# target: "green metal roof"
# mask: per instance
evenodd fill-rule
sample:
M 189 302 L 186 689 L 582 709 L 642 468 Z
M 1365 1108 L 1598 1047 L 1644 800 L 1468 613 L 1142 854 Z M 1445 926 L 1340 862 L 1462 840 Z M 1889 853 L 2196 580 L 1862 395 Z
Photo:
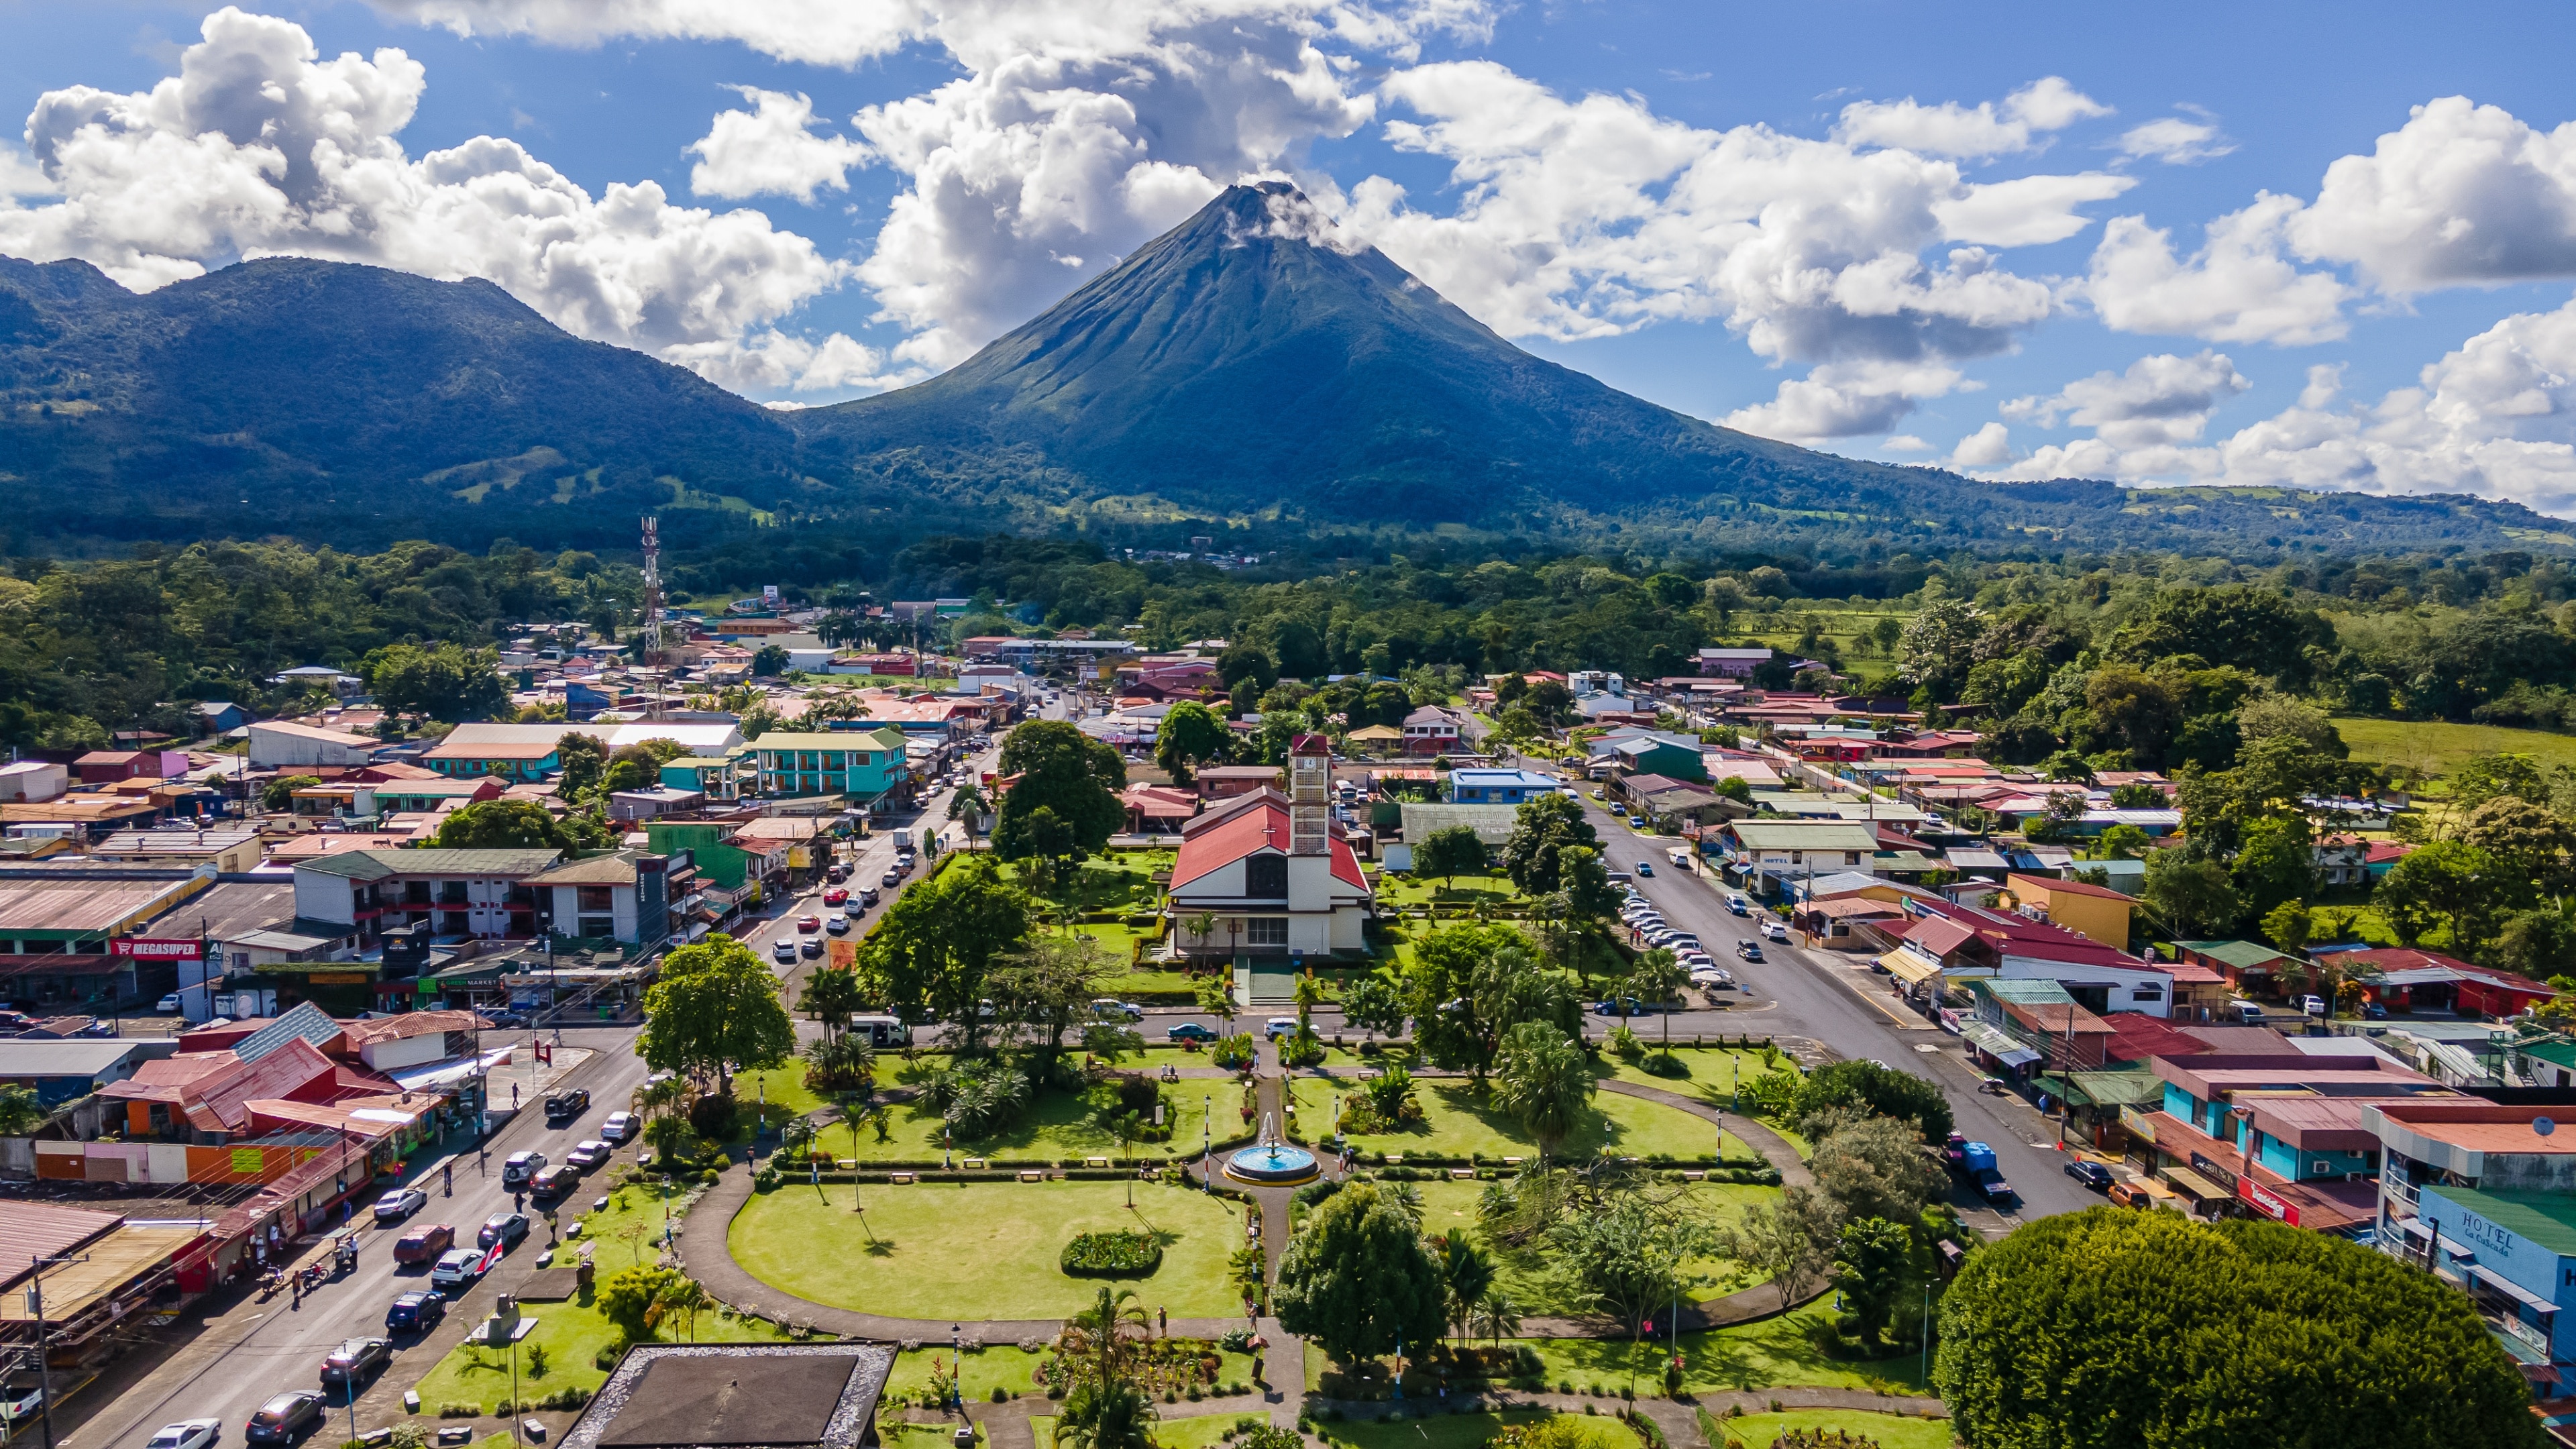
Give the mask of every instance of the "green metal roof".
M 549 849 L 400 849 L 348 851 L 297 864 L 296 868 L 360 880 L 375 881 L 398 875 L 523 875 L 545 870 L 559 858 L 560 852 Z
M 2294 958 L 2259 944 L 2238 940 L 2175 941 L 2176 948 L 2194 952 L 2242 969 L 2268 970 L 2276 963 L 2296 964 Z
M 1966 985 L 1970 991 L 1987 995 L 2001 1001 L 2022 1005 L 2062 1005 L 2071 1003 L 2073 999 L 2060 983 L 2052 979 L 1990 978 L 1969 981 Z
M 2489 1192 L 2438 1185 L 2434 1190 L 2498 1225 L 2546 1249 L 2563 1255 L 2576 1256 L 2576 1196 L 2563 1193 L 2529 1192 Z
M 2039 1078 L 2041 1085 L 2067 1098 L 2096 1106 L 2141 1105 L 2162 1100 L 2164 1081 L 2149 1070 L 2127 1071 L 2080 1072 L 2069 1075 L 2050 1074 Z

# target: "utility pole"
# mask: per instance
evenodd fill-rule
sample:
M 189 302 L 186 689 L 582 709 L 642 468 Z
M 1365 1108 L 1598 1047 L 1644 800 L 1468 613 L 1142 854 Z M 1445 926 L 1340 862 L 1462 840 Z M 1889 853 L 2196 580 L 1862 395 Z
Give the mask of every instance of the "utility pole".
M 39 1380 L 39 1407 L 44 1449 L 54 1449 L 55 1441 L 50 1418 L 51 1394 L 46 1340 L 49 1332 L 41 1289 L 41 1275 L 46 1268 L 76 1265 L 89 1261 L 88 1255 L 71 1256 L 38 1254 L 31 1257 L 31 1279 L 24 1299 L 37 1328 L 35 1353 Z

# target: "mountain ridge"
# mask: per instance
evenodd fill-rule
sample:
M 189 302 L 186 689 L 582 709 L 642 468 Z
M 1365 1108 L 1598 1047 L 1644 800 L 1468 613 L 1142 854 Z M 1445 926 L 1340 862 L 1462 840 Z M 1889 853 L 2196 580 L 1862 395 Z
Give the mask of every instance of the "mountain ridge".
M 2167 547 L 2232 555 L 2294 542 L 2341 551 L 2576 546 L 2568 527 L 2513 503 L 2273 490 L 2134 489 L 2088 479 L 1999 486 L 1931 469 L 1860 462 L 1744 434 L 1650 403 L 1517 348 L 1374 249 L 1349 243 L 1284 182 L 1235 188 L 940 377 L 876 397 L 807 410 L 766 409 L 657 358 L 570 336 L 489 281 L 443 282 L 356 264 L 280 258 L 248 262 L 135 295 L 85 263 L 0 260 L 0 476 L 20 502 L 1 523 L 15 551 L 280 533 L 356 547 L 407 539 L 625 548 L 639 513 L 675 513 L 664 534 L 676 544 L 756 541 L 766 523 L 820 524 L 887 541 L 941 531 L 1080 528 L 1144 541 L 1231 521 L 1289 536 L 1447 531 L 1716 550 L 1876 545 L 1926 552 Z

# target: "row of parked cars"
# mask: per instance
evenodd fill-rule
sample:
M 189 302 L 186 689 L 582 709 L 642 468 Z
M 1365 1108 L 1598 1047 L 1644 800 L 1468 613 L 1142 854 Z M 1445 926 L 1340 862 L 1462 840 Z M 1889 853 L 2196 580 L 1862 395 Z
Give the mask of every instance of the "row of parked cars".
M 1696 934 L 1667 924 L 1659 909 L 1642 894 L 1631 891 L 1620 912 L 1621 920 L 1651 946 L 1672 950 L 1680 963 L 1689 971 L 1692 986 L 1705 990 L 1731 989 L 1737 983 L 1731 971 L 1719 965 Z M 1752 961 L 1762 960 L 1758 943 L 1738 942 L 1736 950 L 1740 957 Z

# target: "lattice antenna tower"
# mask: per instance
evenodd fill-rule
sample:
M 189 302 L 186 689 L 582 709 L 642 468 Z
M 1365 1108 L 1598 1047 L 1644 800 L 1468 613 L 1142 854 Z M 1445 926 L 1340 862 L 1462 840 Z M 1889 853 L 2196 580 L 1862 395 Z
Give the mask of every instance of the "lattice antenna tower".
M 643 626 L 643 661 L 652 684 L 652 697 L 647 716 L 658 720 L 662 709 L 661 688 L 664 635 L 665 603 L 659 572 L 658 518 L 651 516 L 642 518 Z

